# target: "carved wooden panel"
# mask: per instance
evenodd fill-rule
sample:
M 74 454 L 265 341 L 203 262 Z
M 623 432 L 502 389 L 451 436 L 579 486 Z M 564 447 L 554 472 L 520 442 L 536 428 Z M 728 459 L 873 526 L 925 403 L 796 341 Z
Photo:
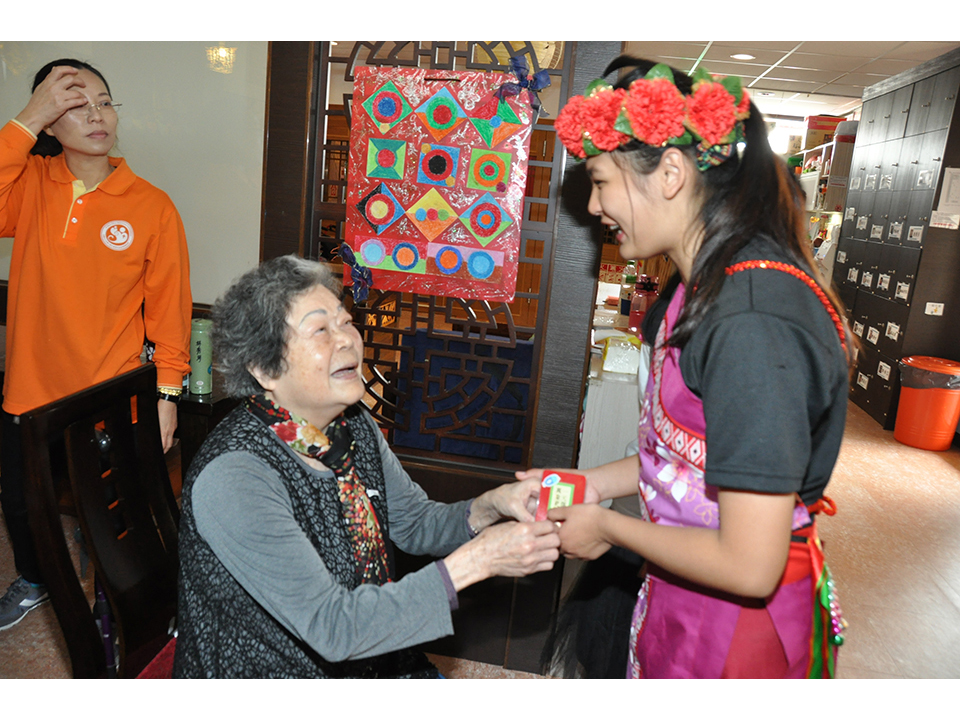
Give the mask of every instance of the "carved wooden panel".
M 398 454 L 489 468 L 493 473 L 530 465 L 547 294 L 546 280 L 551 252 L 561 166 L 551 119 L 541 117 L 534 127 L 522 227 L 517 293 L 510 304 L 372 290 L 368 300 L 352 309 L 366 345 L 365 372 L 368 390 L 366 401 Z M 336 262 L 335 248 L 343 241 L 346 191 L 346 155 L 352 109 L 352 78 L 360 65 L 507 72 L 510 55 L 523 54 L 532 75 L 546 58 L 553 83 L 560 84 L 564 75 L 557 48 L 549 56 L 533 43 L 485 42 L 361 42 L 336 44 L 320 43 L 317 98 L 317 147 L 311 241 L 306 254 Z

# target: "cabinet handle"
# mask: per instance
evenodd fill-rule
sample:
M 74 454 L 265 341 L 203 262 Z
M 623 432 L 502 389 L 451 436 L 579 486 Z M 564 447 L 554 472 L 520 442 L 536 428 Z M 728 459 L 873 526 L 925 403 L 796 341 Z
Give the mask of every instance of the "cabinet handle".
M 931 106 L 931 103 L 927 102 L 929 103 L 922 104 L 922 106 L 920 107 L 926 108 Z
M 884 116 L 884 119 L 889 119 L 891 117 L 889 114 Z
M 911 164 L 918 164 L 919 161 L 918 160 L 915 160 L 911 161 Z
M 892 163 L 891 166 L 893 167 L 897 167 L 900 165 L 897 163 Z
M 868 122 L 868 124 L 873 123 L 874 121 L 874 119 L 870 119 Z
M 935 158 L 932 158 L 932 161 L 936 162 L 940 162 L 941 160 L 940 156 Z

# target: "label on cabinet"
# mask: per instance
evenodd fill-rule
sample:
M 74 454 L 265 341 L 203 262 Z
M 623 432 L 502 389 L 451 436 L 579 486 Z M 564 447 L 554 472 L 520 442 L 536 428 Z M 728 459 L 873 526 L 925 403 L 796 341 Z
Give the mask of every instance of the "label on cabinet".
M 883 225 L 872 225 L 870 232 L 870 238 L 879 240 L 882 239 L 883 231 Z
M 867 341 L 875 345 L 876 345 L 880 337 L 879 329 L 872 327 L 867 330 Z
M 915 185 L 915 189 L 932 189 L 935 176 L 934 170 L 923 170 L 918 173 L 917 181 Z
M 891 372 L 891 366 L 881 360 L 878 365 L 877 374 L 880 377 L 885 380 L 889 380 Z
M 863 272 L 861 279 L 861 285 L 868 288 L 872 287 L 873 278 L 873 274 L 870 272 Z
M 856 229 L 861 230 L 866 229 L 868 222 L 868 216 L 861 216 L 857 218 L 856 225 Z
M 911 226 L 908 230 L 907 240 L 913 242 L 921 242 L 923 234 L 923 226 Z
M 861 183 L 861 177 L 857 176 L 851 179 L 850 186 L 850 190 L 859 190 Z
M 858 268 L 852 267 L 848 272 L 847 281 L 852 283 L 856 283 L 858 278 L 859 272 Z
M 857 380 L 857 384 L 864 389 L 868 388 L 869 381 L 869 377 L 863 373 L 859 371 Z
M 891 322 L 887 322 L 886 329 L 885 333 L 886 337 L 896 342 L 898 340 L 900 332 L 900 328 L 898 324 Z
M 905 301 L 908 299 L 910 288 L 910 284 L 908 283 L 898 282 L 896 288 L 895 296 L 897 299 L 901 299 Z
M 854 322 L 853 329 L 854 334 L 862 338 L 864 327 L 863 323 L 858 322 Z
M 893 239 L 900 240 L 902 235 L 903 223 L 898 222 L 896 223 L 891 223 L 889 227 L 888 239 Z
M 853 220 L 855 216 L 856 212 L 855 207 L 847 207 L 845 211 L 844 217 L 844 221 Z
M 877 178 L 877 174 L 871 174 L 866 177 L 864 184 L 864 190 L 876 190 Z
M 890 275 L 882 274 L 878 276 L 877 288 L 881 290 L 885 291 L 889 289 L 890 279 Z

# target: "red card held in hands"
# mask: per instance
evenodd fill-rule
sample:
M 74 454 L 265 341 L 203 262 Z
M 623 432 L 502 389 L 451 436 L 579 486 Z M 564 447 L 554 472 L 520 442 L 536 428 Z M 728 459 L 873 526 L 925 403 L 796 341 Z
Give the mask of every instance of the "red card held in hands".
M 543 476 L 535 520 L 539 521 L 546 519 L 548 510 L 558 507 L 565 507 L 583 502 L 585 486 L 585 477 L 576 474 L 550 470 L 545 470 Z

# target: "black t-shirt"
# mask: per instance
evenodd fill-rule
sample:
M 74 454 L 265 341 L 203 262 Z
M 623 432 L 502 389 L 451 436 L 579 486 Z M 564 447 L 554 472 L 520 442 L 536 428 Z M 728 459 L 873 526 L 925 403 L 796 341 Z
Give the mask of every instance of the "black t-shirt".
M 775 493 L 798 493 L 807 505 L 821 497 L 834 467 L 844 431 L 847 402 L 847 362 L 835 324 L 815 292 L 800 279 L 777 269 L 751 269 L 728 276 L 715 302 L 681 353 L 680 368 L 686 385 L 703 401 L 707 440 L 706 482 L 717 487 Z M 772 243 L 753 241 L 732 262 L 759 259 L 796 264 Z

